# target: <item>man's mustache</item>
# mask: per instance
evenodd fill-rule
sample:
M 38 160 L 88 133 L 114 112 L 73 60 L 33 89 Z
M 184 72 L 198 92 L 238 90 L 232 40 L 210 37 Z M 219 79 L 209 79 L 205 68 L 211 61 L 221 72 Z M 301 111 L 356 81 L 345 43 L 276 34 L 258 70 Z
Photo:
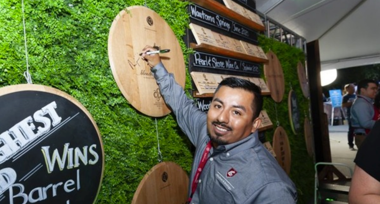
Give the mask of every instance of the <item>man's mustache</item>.
M 220 126 L 225 128 L 230 131 L 233 129 L 231 128 L 224 123 L 222 122 L 215 121 L 211 123 L 216 126 Z

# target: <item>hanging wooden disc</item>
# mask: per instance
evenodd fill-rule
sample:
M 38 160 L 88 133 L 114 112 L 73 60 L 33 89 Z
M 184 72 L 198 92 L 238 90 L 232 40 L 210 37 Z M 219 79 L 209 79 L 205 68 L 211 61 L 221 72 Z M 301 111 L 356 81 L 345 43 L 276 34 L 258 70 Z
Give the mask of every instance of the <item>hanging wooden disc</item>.
M 189 182 L 187 173 L 178 165 L 172 162 L 162 162 L 153 167 L 144 177 L 140 183 L 133 197 L 132 204 L 175 204 L 186 203 L 187 199 L 188 187 Z
M 308 154 L 311 157 L 313 157 L 314 153 L 314 139 L 313 135 L 312 126 L 309 119 L 306 117 L 304 120 L 304 129 L 305 141 Z
M 266 55 L 268 59 L 268 62 L 264 64 L 264 73 L 271 95 L 272 99 L 276 102 L 281 102 L 284 94 L 285 92 L 285 83 L 283 71 L 279 60 L 275 54 L 271 51 L 269 51 Z
M 306 71 L 302 63 L 298 61 L 297 68 L 298 77 L 302 92 L 305 97 L 308 98 L 310 97 L 309 87 L 308 80 L 306 75 Z
M 274 133 L 273 140 L 273 149 L 276 155 L 276 159 L 280 165 L 289 176 L 291 164 L 291 152 L 288 137 L 284 129 L 280 126 L 278 126 L 275 131 Z
M 121 11 L 114 20 L 110 29 L 108 41 L 108 54 L 111 67 L 114 78 L 119 88 L 124 96 L 132 106 L 142 113 L 154 117 L 160 117 L 169 114 L 169 110 L 160 94 L 156 81 L 153 76 L 147 63 L 140 58 L 139 54 L 146 45 L 154 46 L 158 46 L 162 49 L 170 49 L 170 53 L 160 54 L 162 61 L 168 72 L 173 73 L 177 82 L 184 88 L 186 76 L 184 58 L 180 45 L 174 33 L 166 22 L 158 14 L 146 7 L 140 6 L 132 6 Z
M 19 84 L 0 88 L 0 125 L 1 155 L 0 159 L 1 181 L 1 195 L 0 203 L 22 203 L 21 201 L 33 203 L 40 201 L 44 203 L 94 203 L 101 186 L 104 168 L 104 152 L 100 134 L 95 122 L 84 106 L 71 96 L 57 89 L 48 86 L 29 84 Z M 14 186 L 18 186 L 17 192 L 27 195 L 31 192 L 30 196 L 25 198 L 14 196 Z M 47 191 L 52 185 L 58 187 L 58 193 L 46 195 Z M 42 188 L 45 189 L 42 197 Z M 63 188 L 70 189 L 64 191 Z
M 296 94 L 293 90 L 290 90 L 288 96 L 288 106 L 289 118 L 292 130 L 295 135 L 297 135 L 297 133 L 299 130 L 301 126 L 299 121 L 300 119 L 299 111 Z

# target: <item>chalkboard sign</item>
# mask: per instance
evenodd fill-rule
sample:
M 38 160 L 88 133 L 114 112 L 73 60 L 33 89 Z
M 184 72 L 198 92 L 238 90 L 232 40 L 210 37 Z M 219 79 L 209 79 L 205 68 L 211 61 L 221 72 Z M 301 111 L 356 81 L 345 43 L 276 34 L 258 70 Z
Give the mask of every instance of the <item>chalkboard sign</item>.
M 192 3 L 189 7 L 189 14 L 191 22 L 195 22 L 200 25 L 204 27 L 210 28 L 212 30 L 217 30 L 218 32 L 228 36 L 237 38 L 241 39 L 242 38 L 246 41 L 257 45 L 258 44 L 256 31 L 249 28 L 236 22 L 224 17 L 214 12 Z
M 241 60 L 236 59 L 223 56 L 217 55 L 201 52 L 195 52 L 190 55 L 190 71 L 203 71 L 212 72 L 213 70 L 217 70 L 217 73 L 224 73 L 222 71 L 229 71 L 229 73 L 239 73 L 243 74 L 247 76 L 260 77 L 260 64 Z
M 80 103 L 70 96 L 54 88 L 38 85 L 15 85 L 6 87 L 0 88 L 0 139 L 1 143 L 0 148 L 0 204 L 18 203 L 79 204 L 94 202 L 101 184 L 104 167 L 104 152 L 98 129 L 95 123 L 88 112 Z

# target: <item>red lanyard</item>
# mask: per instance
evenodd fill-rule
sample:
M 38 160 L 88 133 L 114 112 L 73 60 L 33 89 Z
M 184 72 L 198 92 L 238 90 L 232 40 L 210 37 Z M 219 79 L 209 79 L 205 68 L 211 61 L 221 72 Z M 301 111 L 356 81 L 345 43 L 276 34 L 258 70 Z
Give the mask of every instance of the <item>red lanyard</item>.
M 203 168 L 207 162 L 208 160 L 208 155 L 212 147 L 212 145 L 211 141 L 209 141 L 203 153 L 199 164 L 194 177 L 192 184 L 192 189 L 191 194 L 187 202 L 190 202 L 195 191 L 197 187 L 199 178 L 202 172 Z

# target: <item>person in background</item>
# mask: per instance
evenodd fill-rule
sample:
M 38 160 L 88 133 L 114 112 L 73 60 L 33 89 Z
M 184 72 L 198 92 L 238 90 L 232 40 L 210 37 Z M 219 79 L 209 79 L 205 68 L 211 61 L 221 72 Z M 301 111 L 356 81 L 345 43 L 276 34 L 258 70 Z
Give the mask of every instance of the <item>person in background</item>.
M 354 138 L 353 133 L 353 129 L 351 124 L 350 115 L 350 111 L 352 104 L 356 97 L 355 93 L 354 95 L 355 90 L 355 86 L 352 84 L 346 84 L 344 87 L 345 94 L 343 96 L 342 103 L 342 107 L 346 109 L 347 116 L 346 114 L 346 116 L 348 124 L 348 132 L 347 137 L 348 141 L 349 149 L 354 151 L 356 150 L 354 146 L 353 139 Z
M 373 80 L 365 79 L 360 81 L 357 85 L 357 97 L 351 107 L 351 116 L 350 118 L 354 133 L 356 147 L 357 146 L 359 149 L 362 142 L 365 138 L 368 133 L 378 119 L 378 115 L 375 115 L 375 109 L 373 103 L 373 101 L 378 91 L 378 87 L 377 83 Z
M 142 52 L 142 57 L 148 64 L 159 86 L 160 92 L 176 117 L 178 125 L 196 148 L 190 179 L 188 203 L 211 204 L 252 204 L 271 203 L 292 204 L 297 202 L 297 192 L 295 186 L 273 156 L 261 143 L 258 138 L 258 128 L 261 122 L 259 115 L 261 111 L 263 102 L 260 88 L 254 84 L 246 80 L 233 77 L 226 78 L 220 82 L 215 92 L 207 113 L 201 111 L 193 105 L 193 101 L 187 97 L 182 87 L 176 83 L 173 75 L 167 72 L 158 54 L 149 55 L 145 53 L 155 50 L 147 45 Z
M 349 204 L 376 204 L 380 203 L 380 157 L 379 150 L 380 142 L 380 121 L 377 121 L 362 144 L 358 151 L 354 161 L 355 163 L 354 173 L 353 175 L 349 192 Z

